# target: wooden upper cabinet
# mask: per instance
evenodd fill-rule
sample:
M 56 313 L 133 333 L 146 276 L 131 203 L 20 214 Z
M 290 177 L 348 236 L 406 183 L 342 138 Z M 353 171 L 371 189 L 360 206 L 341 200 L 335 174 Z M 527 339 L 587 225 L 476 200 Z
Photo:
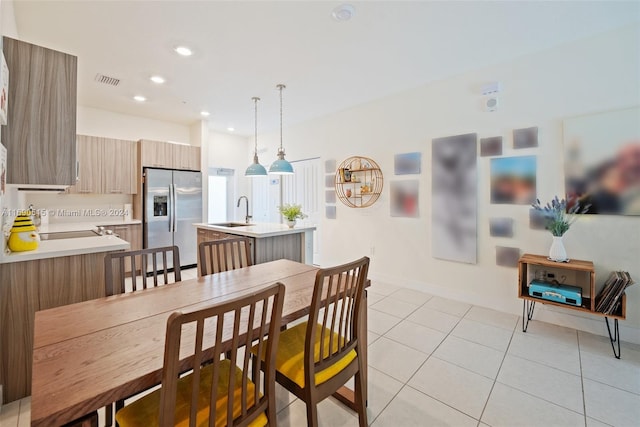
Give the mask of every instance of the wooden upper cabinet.
M 81 135 L 77 135 L 77 142 L 78 175 L 76 185 L 69 189 L 69 193 L 101 193 L 103 176 L 103 163 L 101 162 L 103 145 L 101 139 L 103 138 Z
M 103 187 L 103 192 L 111 194 L 137 194 L 137 179 L 136 175 L 137 159 L 137 153 L 135 141 L 111 139 L 103 138 L 104 147 L 103 158 L 104 162 Z
M 176 152 L 176 156 L 174 157 L 176 162 L 174 168 L 177 169 L 200 171 L 200 147 L 193 146 L 187 145 L 180 145 L 174 144 L 174 152 Z
M 187 145 L 177 144 L 159 141 L 147 140 L 140 140 L 141 148 L 141 167 L 151 167 L 200 171 L 200 147 Z
M 137 194 L 137 180 L 136 175 L 137 153 L 135 141 L 123 140 L 81 135 L 77 135 L 78 167 L 78 179 L 76 185 L 70 188 L 70 193 L 132 194 Z
M 7 183 L 18 184 L 63 185 L 74 185 L 76 177 L 76 117 L 77 95 L 77 57 L 10 38 L 4 36 L 3 49 L 10 76 L 9 81 L 7 125 L 1 127 L 2 140 L 7 149 Z
M 165 142 L 149 140 L 140 140 L 141 148 L 141 163 L 143 167 L 173 168 L 169 144 Z

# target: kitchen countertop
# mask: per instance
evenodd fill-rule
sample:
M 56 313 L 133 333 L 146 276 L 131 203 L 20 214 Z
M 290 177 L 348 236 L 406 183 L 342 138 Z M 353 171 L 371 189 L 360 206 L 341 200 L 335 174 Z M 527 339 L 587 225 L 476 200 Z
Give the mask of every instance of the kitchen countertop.
M 38 231 L 41 233 L 50 233 L 72 231 L 94 230 L 99 226 L 106 226 L 129 225 L 142 224 L 141 220 L 132 219 L 127 221 L 119 220 L 110 220 L 91 222 L 80 222 L 58 223 L 51 223 L 43 224 L 38 227 Z
M 128 250 L 131 248 L 130 243 L 113 235 L 108 235 L 100 236 L 96 235 L 95 237 L 86 237 L 41 241 L 36 250 L 31 251 L 4 253 L 0 258 L 0 263 L 9 263 L 42 259 L 77 255 L 100 252 L 105 252 L 121 250 Z M 103 221 L 97 222 L 53 223 L 42 225 L 38 228 L 38 233 L 49 233 L 90 230 L 96 230 L 98 225 L 103 226 L 140 224 L 141 220 L 133 220 L 129 221 Z
M 256 238 L 260 238 L 284 235 L 302 233 L 315 230 L 316 226 L 311 226 L 297 225 L 293 228 L 289 228 L 286 224 L 270 223 L 257 223 L 244 226 L 238 226 L 230 227 L 205 223 L 194 223 L 193 225 L 198 228 L 213 230 L 236 235 Z
M 9 263 L 42 259 L 77 255 L 100 252 L 105 252 L 130 249 L 130 243 L 112 235 L 104 235 L 106 236 L 86 237 L 65 239 L 41 241 L 37 249 L 32 251 L 17 252 L 13 252 L 3 255 L 0 263 Z

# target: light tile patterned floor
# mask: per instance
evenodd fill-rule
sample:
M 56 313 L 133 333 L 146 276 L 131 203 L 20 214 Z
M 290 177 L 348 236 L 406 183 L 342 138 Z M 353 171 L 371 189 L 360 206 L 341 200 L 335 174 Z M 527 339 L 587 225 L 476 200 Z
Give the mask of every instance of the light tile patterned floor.
M 369 292 L 369 395 L 368 422 L 375 427 L 450 425 L 455 426 L 640 426 L 640 346 L 622 342 L 622 360 L 614 358 L 607 338 L 532 320 L 527 333 L 521 331 L 521 319 L 516 316 L 375 282 Z M 279 426 L 306 426 L 305 404 L 279 387 L 277 399 Z M 319 406 L 320 427 L 357 426 L 357 417 L 330 397 Z M 5 406 L 0 415 L 0 427 L 29 426 L 30 400 L 26 398 Z M 183 278 L 195 277 L 195 272 L 186 271 Z

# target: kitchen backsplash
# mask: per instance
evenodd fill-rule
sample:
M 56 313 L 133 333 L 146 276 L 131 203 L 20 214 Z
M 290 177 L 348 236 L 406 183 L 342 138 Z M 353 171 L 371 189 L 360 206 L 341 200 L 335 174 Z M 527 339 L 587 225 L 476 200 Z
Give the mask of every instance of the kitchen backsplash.
M 98 223 L 124 219 L 126 215 L 125 205 L 131 205 L 133 196 L 116 194 L 94 195 L 31 193 L 25 193 L 25 209 L 32 205 L 35 210 L 41 214 L 42 222 L 55 223 L 88 222 Z

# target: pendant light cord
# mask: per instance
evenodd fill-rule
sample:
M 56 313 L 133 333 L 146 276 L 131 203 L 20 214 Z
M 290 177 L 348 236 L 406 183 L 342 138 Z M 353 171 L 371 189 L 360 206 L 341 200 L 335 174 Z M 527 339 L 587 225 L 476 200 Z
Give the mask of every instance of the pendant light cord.
M 255 128 L 254 147 L 254 155 L 257 155 L 257 137 L 258 131 L 257 122 L 258 118 L 257 113 L 257 102 L 261 99 L 258 97 L 253 97 L 255 109 Z
M 282 152 L 283 150 L 283 105 L 282 90 L 287 87 L 283 84 L 276 85 L 280 91 L 280 150 L 278 151 Z

